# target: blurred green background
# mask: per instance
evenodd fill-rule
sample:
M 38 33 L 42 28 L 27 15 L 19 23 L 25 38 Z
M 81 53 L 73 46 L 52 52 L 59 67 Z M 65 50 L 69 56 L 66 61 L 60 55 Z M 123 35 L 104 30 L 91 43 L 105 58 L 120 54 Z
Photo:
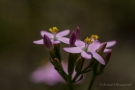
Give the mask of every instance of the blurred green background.
M 63 30 L 69 28 L 67 29 L 74 30 L 78 25 L 81 30 L 81 38 L 83 39 L 88 36 L 92 34 L 99 34 L 99 40 L 103 42 L 111 40 L 117 40 L 117 44 L 113 48 L 112 56 L 110 61 L 107 66 L 103 74 L 97 78 L 93 86 L 93 90 L 135 90 L 135 46 L 135 33 L 134 35 L 135 27 L 135 0 L 0 0 L 0 90 L 64 90 L 67 86 L 63 84 L 59 84 L 53 87 L 48 86 L 43 83 L 36 84 L 32 83 L 29 79 L 30 74 L 38 67 L 39 67 L 44 59 L 47 61 L 49 55 L 47 51 L 45 50 L 43 45 L 37 45 L 33 44 L 33 40 L 37 40 L 41 38 L 40 34 L 40 30 L 48 30 L 49 27 L 57 26 L 59 30 Z M 87 90 L 90 78 L 90 73 L 87 73 L 87 79 L 80 85 L 74 85 L 75 90 Z M 100 86 L 99 83 L 121 83 L 125 84 L 132 83 L 132 85 L 123 87 L 119 86 L 110 87 Z M 62 51 L 63 58 L 65 61 L 67 55 L 64 51 Z M 64 44 L 61 45 L 64 46 Z

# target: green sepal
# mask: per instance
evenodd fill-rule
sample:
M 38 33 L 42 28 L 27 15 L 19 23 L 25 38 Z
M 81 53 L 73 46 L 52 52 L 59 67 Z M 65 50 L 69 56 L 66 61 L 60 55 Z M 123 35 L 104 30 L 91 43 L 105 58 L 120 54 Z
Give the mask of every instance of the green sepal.
M 83 59 L 80 57 L 79 57 L 76 62 L 75 72 L 76 71 L 78 73 L 80 73 L 82 69 L 84 63 L 84 59 Z
M 61 62 L 60 47 L 60 44 L 54 44 L 54 49 L 50 51 L 50 55 L 52 59 L 59 58 L 57 59 Z
M 93 70 L 95 70 L 93 72 L 95 73 L 93 74 L 97 76 L 102 74 L 103 73 L 106 66 L 109 61 L 111 54 L 111 52 L 107 52 L 104 56 L 102 54 L 102 56 L 105 61 L 105 65 L 103 65 L 97 61 L 95 63 L 93 66 Z
M 56 59 L 57 57 L 59 61 L 61 61 L 61 57 L 60 50 L 60 44 L 54 44 L 54 52 L 56 56 Z
M 68 76 L 65 72 L 63 68 L 61 63 L 57 58 L 53 59 L 50 57 L 50 61 L 53 65 L 55 70 L 59 73 L 66 82 L 68 81 Z

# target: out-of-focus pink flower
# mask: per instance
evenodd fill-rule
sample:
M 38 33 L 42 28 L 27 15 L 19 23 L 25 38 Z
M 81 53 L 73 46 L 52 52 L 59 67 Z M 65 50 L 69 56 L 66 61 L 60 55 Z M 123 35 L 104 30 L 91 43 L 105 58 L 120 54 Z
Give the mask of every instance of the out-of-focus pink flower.
M 40 67 L 35 70 L 30 76 L 30 80 L 35 83 L 44 83 L 51 86 L 56 85 L 58 83 L 66 83 L 64 80 L 54 68 L 54 66 L 49 62 L 47 62 L 46 65 Z M 67 73 L 67 63 L 63 62 L 62 61 L 63 68 L 66 73 Z M 73 77 L 75 75 L 75 71 L 74 70 Z
M 57 71 L 55 70 L 53 65 L 49 62 L 47 63 L 46 64 L 46 65 L 40 67 L 35 70 L 31 75 L 31 81 L 35 83 L 41 83 L 42 82 L 48 84 L 46 85 L 51 85 L 51 86 L 56 84 L 60 82 L 64 82 L 64 81 Z
M 69 44 L 69 38 L 63 37 L 69 34 L 70 30 L 67 29 L 57 33 L 58 30 L 57 27 L 53 27 L 52 29 L 50 28 L 49 30 L 53 33 L 50 33 L 46 31 L 42 31 L 40 32 L 42 37 L 43 37 L 45 33 L 48 37 L 49 37 L 53 44 L 57 44 L 61 42 L 60 41 L 64 43 Z M 39 40 L 33 41 L 33 43 L 38 44 L 44 44 L 43 41 L 43 39 L 41 39 Z

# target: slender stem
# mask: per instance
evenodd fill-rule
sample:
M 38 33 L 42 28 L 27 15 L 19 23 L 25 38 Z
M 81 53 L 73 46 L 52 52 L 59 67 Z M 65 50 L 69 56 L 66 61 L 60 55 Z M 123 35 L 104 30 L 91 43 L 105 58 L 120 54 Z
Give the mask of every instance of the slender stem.
M 92 78 L 90 82 L 88 90 L 91 90 L 96 77 L 93 73 Z
M 92 65 L 94 62 L 92 57 L 91 61 L 88 66 L 84 68 L 81 72 L 82 73 L 83 73 L 89 69 L 91 72 L 92 68 Z
M 73 90 L 73 89 L 72 83 L 73 84 L 71 81 L 72 77 L 71 79 L 71 74 L 70 76 L 69 74 L 67 83 L 68 87 L 68 90 Z
M 70 83 L 67 83 L 68 87 L 68 90 L 73 90 L 73 86 L 72 83 L 68 82 Z
M 77 73 L 74 77 L 72 81 L 74 83 L 80 74 Z
M 83 73 L 87 71 L 90 71 L 92 70 L 92 67 L 88 66 L 83 70 L 80 72 Z M 88 69 L 89 69 L 90 70 L 88 70 Z
M 66 82 L 67 80 L 67 75 L 65 73 L 65 75 L 57 70 L 57 71 L 62 77 Z

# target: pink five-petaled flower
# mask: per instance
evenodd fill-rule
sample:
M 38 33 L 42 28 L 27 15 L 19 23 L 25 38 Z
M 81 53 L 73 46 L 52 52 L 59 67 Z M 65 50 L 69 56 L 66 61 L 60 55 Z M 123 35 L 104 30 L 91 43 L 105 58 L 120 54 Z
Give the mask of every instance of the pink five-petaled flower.
M 92 34 L 91 38 L 87 38 L 86 37 L 85 42 L 81 41 L 82 40 L 77 40 L 75 43 L 75 45 L 78 47 L 74 47 L 64 48 L 65 51 L 72 53 L 81 53 L 81 56 L 86 59 L 91 59 L 91 55 L 92 56 L 102 64 L 105 65 L 105 63 L 103 59 L 96 51 L 102 44 L 103 43 L 101 43 L 97 40 L 95 40 L 99 37 L 96 35 L 95 34 L 94 38 Z M 105 43 L 107 43 L 105 50 L 104 48 L 104 52 L 110 52 L 111 50 L 112 49 L 107 49 L 107 48 L 112 46 L 116 44 L 116 41 L 110 41 Z
M 96 40 L 91 44 L 90 43 L 89 48 L 93 48 L 91 49 L 95 51 L 104 43 L 101 43 L 97 40 Z M 105 50 L 104 48 L 104 52 L 110 52 L 111 50 L 112 49 L 107 49 L 110 47 L 115 45 L 116 43 L 115 39 L 114 41 L 110 41 L 106 42 L 107 44 Z M 78 47 L 84 46 L 86 44 L 82 41 L 79 40 L 75 42 L 75 45 Z
M 91 38 L 88 38 L 88 37 L 83 41 L 85 42 L 83 42 L 79 40 L 76 41 L 75 44 L 77 47 L 72 47 L 64 48 L 64 50 L 70 53 L 81 53 L 81 56 L 86 59 L 91 59 L 91 56 L 95 58 L 97 60 L 102 64 L 105 65 L 105 61 L 103 59 L 96 51 L 97 47 L 94 47 L 95 44 L 96 46 L 96 44 L 95 42 L 93 46 L 92 44 L 93 42 L 98 39 L 98 36 L 96 35 L 93 36 L 92 34 Z
M 70 31 L 71 30 L 67 30 L 69 29 L 59 32 L 58 31 L 57 27 L 52 27 L 54 28 L 50 28 L 49 31 L 53 33 L 50 33 L 46 31 L 42 31 L 40 32 L 42 37 L 44 36 L 44 34 L 48 36 L 52 42 L 53 44 L 57 44 L 61 42 L 60 41 L 64 43 L 69 44 L 69 39 L 65 37 L 62 37 L 68 35 Z M 43 39 L 38 40 L 32 42 L 34 43 L 37 44 L 44 44 Z M 57 34 L 57 32 L 58 32 L 58 33 Z

